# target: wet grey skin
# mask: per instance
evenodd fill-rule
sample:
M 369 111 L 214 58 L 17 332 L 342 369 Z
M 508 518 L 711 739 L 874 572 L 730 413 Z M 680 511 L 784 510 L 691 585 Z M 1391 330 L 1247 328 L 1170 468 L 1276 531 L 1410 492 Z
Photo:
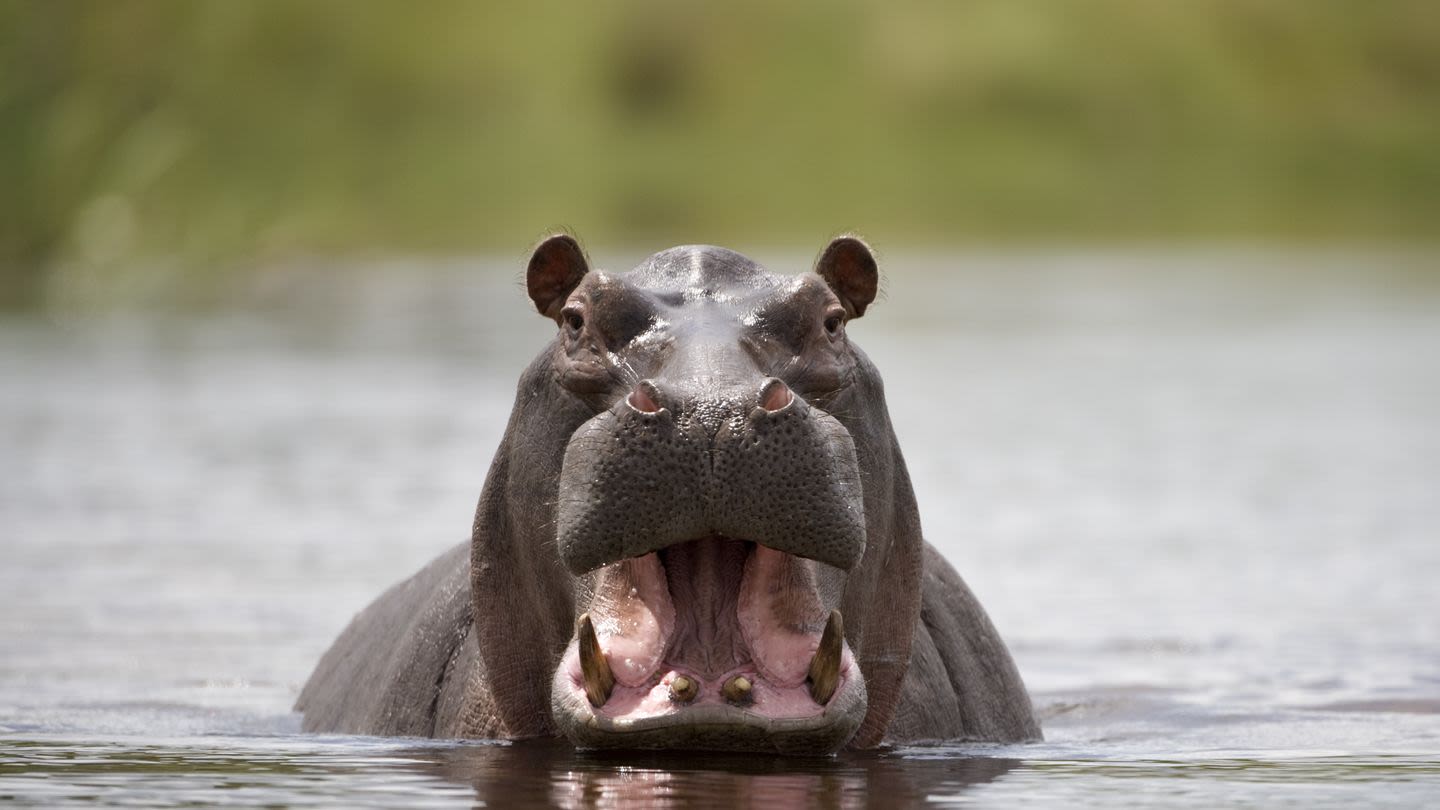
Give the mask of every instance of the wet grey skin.
M 873 251 L 856 236 L 840 236 L 823 249 L 811 273 L 778 276 L 738 253 L 712 246 L 682 246 L 657 253 L 626 274 L 594 270 L 574 237 L 560 233 L 539 243 L 527 267 L 527 289 L 538 311 L 557 323 L 557 333 L 520 377 L 514 409 L 480 497 L 471 538 L 382 595 L 355 618 L 323 657 L 296 703 L 308 732 L 513 739 L 562 735 L 585 748 L 682 748 L 812 754 L 929 741 L 1019 742 L 1041 737 L 1029 699 L 1002 639 L 959 575 L 923 538 L 913 492 L 891 425 L 879 373 L 848 334 L 876 297 L 879 273 Z

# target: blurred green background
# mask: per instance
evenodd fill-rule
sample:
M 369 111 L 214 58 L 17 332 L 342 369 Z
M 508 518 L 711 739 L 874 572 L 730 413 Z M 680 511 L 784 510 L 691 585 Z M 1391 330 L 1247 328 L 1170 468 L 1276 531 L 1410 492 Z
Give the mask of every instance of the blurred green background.
M 35 302 L 73 294 L 142 295 L 205 284 L 268 263 L 306 258 L 492 252 L 517 255 L 548 227 L 570 225 L 591 245 L 661 246 L 694 241 L 813 248 L 838 229 L 860 229 L 883 247 L 1099 242 L 1430 243 L 1440 220 L 1440 2 L 1299 0 L 1023 2 L 549 3 L 212 2 L 0 0 L 0 301 Z

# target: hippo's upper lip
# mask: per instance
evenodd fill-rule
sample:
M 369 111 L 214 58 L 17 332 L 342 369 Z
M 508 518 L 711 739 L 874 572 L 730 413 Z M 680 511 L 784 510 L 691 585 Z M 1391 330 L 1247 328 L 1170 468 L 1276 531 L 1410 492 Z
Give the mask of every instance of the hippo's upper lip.
M 714 434 L 696 420 L 664 408 L 650 413 L 623 402 L 583 424 L 568 441 L 558 488 L 557 543 L 561 558 L 574 574 L 583 574 L 618 560 L 642 556 L 701 536 L 741 537 L 794 556 L 816 560 L 847 571 L 859 563 L 867 544 L 863 492 L 853 439 L 838 419 L 796 397 L 783 408 L 731 413 Z

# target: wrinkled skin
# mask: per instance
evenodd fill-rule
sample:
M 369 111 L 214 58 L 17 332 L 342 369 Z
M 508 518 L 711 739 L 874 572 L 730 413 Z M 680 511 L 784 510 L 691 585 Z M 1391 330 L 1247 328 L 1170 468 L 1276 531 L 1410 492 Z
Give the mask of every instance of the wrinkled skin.
M 468 549 L 456 547 L 361 612 L 322 660 L 299 698 L 307 731 L 514 739 L 561 734 L 584 747 L 729 749 L 808 753 L 926 740 L 1022 741 L 1040 737 L 1028 698 L 1005 646 L 961 578 L 922 538 L 913 493 L 890 423 L 879 373 L 847 334 L 875 297 L 879 275 L 870 248 L 854 237 L 839 237 L 820 255 L 813 273 L 779 277 L 732 251 L 702 245 L 661 251 L 625 275 L 591 270 L 577 242 L 562 234 L 540 243 L 527 267 L 527 290 L 540 313 L 557 321 L 557 335 L 521 376 L 514 411 L 481 496 Z

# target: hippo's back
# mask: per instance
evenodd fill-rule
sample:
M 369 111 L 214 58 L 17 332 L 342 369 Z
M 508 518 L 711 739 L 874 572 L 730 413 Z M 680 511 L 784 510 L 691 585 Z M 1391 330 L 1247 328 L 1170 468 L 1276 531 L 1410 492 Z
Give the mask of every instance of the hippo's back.
M 389 589 L 355 617 L 325 654 L 302 690 L 295 709 L 304 713 L 303 728 L 307 732 L 401 736 L 446 736 L 437 723 L 437 710 L 448 681 L 464 684 L 469 673 L 459 671 L 471 657 L 463 654 L 472 626 L 468 544 L 463 542 L 432 561 L 418 573 Z

